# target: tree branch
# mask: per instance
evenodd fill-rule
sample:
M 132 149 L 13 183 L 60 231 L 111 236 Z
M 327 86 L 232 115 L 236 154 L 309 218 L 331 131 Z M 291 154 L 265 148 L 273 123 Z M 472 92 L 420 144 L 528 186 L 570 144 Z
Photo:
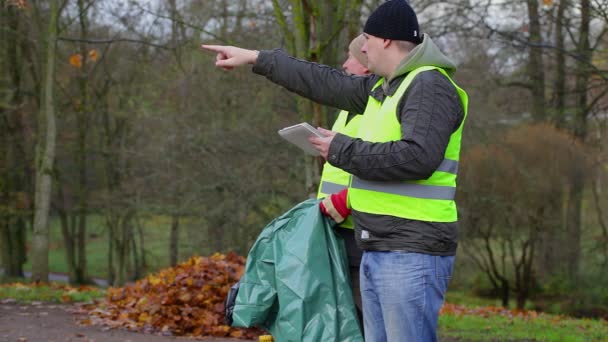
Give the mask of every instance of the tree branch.
M 570 57 L 575 60 L 588 66 L 595 71 L 594 75 L 595 74 L 604 80 L 608 82 L 608 75 L 606 75 L 596 66 L 593 63 L 589 62 L 582 57 L 563 48 L 558 47 L 550 44 L 544 43 L 532 43 L 526 40 L 520 38 L 514 34 L 497 30 L 484 22 L 484 24 L 489 31 L 490 35 L 494 33 L 498 35 L 507 39 L 512 42 L 519 43 L 525 46 L 539 48 L 556 50 L 565 55 Z
M 166 45 L 161 45 L 141 40 L 131 39 L 125 38 L 103 39 L 85 39 L 66 37 L 58 37 L 57 39 L 62 41 L 75 42 L 83 42 L 91 44 L 109 44 L 121 42 L 124 42 L 140 44 L 151 46 L 158 48 L 168 50 L 172 50 Z

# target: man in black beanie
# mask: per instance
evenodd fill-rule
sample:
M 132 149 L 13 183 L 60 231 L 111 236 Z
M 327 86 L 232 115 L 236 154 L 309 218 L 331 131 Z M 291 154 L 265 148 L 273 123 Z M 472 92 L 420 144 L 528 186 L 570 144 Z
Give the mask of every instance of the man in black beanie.
M 457 246 L 457 211 L 454 199 L 462 132 L 467 113 L 468 97 L 451 79 L 456 69 L 455 64 L 441 52 L 428 36 L 420 33 L 416 14 L 405 0 L 389 0 L 378 7 L 368 18 L 363 31 L 366 40 L 361 49 L 367 56 L 369 70 L 375 74 L 363 77 L 347 75 L 333 68 L 295 59 L 280 50 L 259 51 L 227 46 L 202 45 L 204 49 L 217 52 L 216 66 L 228 70 L 240 65 L 253 64 L 253 71 L 290 90 L 316 102 L 352 112 L 363 113 L 357 138 L 319 128 L 326 138 L 310 138 L 312 142 L 330 164 L 351 174 L 348 198 L 355 227 L 355 237 L 360 248 L 364 250 L 360 268 L 360 281 L 366 341 L 436 341 L 437 318 L 452 272 Z

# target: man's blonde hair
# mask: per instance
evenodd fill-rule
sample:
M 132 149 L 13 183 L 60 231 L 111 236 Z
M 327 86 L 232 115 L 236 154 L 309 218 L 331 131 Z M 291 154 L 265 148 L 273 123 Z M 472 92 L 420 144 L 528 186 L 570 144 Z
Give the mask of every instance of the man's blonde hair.
M 364 44 L 366 39 L 365 38 L 362 33 L 360 35 L 353 39 L 350 44 L 348 50 L 349 48 L 349 53 L 359 61 L 363 66 L 367 66 L 368 62 L 367 57 L 367 55 L 362 52 L 361 53 L 361 49 Z

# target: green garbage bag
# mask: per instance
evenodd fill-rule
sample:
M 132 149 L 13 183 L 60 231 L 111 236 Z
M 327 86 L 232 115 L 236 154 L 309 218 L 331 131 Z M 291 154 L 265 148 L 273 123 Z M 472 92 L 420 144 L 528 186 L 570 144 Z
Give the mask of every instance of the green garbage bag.
M 249 327 L 256 326 L 268 330 L 273 336 L 275 341 L 341 341 L 363 341 L 350 286 L 347 257 L 342 239 L 334 234 L 332 227 L 332 221 L 321 213 L 318 206 L 318 200 L 306 200 L 273 221 L 263 230 L 250 250 L 247 260 L 245 273 L 239 282 L 232 313 L 232 327 Z

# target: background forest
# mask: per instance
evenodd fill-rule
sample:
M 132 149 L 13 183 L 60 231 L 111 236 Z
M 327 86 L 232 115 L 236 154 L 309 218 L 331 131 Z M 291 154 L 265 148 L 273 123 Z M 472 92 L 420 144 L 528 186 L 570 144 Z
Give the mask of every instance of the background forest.
M 5 276 L 20 277 L 30 272 L 33 279 L 47 281 L 50 272 L 65 272 L 72 283 L 90 283 L 97 277 L 117 286 L 196 255 L 235 251 L 244 256 L 262 228 L 272 219 L 316 192 L 320 161 L 306 156 L 280 139 L 277 129 L 303 121 L 330 128 L 338 110 L 306 102 L 247 70 L 225 73 L 213 67 L 215 56 L 200 49 L 202 43 L 230 44 L 255 49 L 283 48 L 297 57 L 338 67 L 346 57 L 347 42 L 359 34 L 367 14 L 382 1 L 364 0 L 177 0 L 155 1 L 65 0 L 0 0 L 0 262 Z M 459 177 L 460 244 L 452 289 L 466 289 L 477 296 L 497 298 L 501 304 L 579 315 L 608 317 L 608 141 L 608 2 L 600 0 L 452 0 L 444 1 L 412 0 L 411 5 L 419 14 L 421 29 L 460 65 L 455 80 L 469 93 L 470 103 Z

